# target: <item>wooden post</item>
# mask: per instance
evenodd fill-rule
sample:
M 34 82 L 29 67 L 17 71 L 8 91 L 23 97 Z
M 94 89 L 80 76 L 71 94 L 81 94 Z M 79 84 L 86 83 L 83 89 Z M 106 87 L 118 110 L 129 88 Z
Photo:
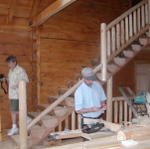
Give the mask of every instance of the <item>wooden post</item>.
M 106 34 L 106 25 L 107 24 L 103 23 L 101 25 L 101 44 L 100 42 L 101 46 L 101 57 L 102 71 L 102 81 L 106 81 L 107 77 L 107 56 L 106 41 L 107 41 Z
M 150 1 L 150 0 L 148 0 L 148 22 L 150 26 Z M 150 27 L 149 28 L 149 34 L 148 34 L 150 38 Z
M 117 24 L 116 27 L 117 35 L 116 36 L 116 40 L 117 46 L 116 46 L 118 50 L 120 47 L 121 40 L 120 33 L 120 24 Z
M 20 149 L 27 149 L 27 123 L 26 125 L 27 110 L 26 95 L 26 83 L 24 81 L 20 81 L 19 86 L 19 129 L 20 127 L 19 132 L 20 137 L 19 135 L 20 143 Z
M 36 48 L 36 53 L 37 65 L 36 63 L 37 71 L 37 96 L 38 104 L 40 104 L 41 89 L 41 76 L 40 78 L 41 72 L 41 57 L 40 53 L 41 55 L 40 46 L 40 40 L 39 31 L 40 30 L 36 29 L 36 35 L 37 37 L 36 42 L 36 46 L 37 50 Z
M 65 120 L 65 129 L 69 129 L 69 123 L 68 116 Z
M 58 131 L 62 131 L 62 123 L 60 123 L 58 127 Z
M 148 15 L 149 17 L 148 4 L 147 2 L 145 5 L 145 19 L 146 23 L 145 21 L 146 25 L 149 24 Z
M 108 30 L 107 33 L 107 46 L 106 44 L 107 48 L 107 56 L 109 57 L 111 54 L 111 37 L 110 30 Z
M 135 35 L 137 31 L 137 12 L 135 10 L 133 13 L 133 22 L 134 26 L 133 24 L 133 31 Z
M 123 101 L 120 101 L 119 106 L 119 123 L 122 123 L 123 115 Z
M 140 32 L 141 26 L 141 8 L 138 8 L 137 11 L 137 19 L 138 17 L 137 22 L 138 20 L 137 24 L 138 22 L 137 26 L 138 32 Z
M 124 44 L 125 40 L 125 24 L 123 19 L 121 22 L 121 46 Z
M 78 127 L 77 125 L 78 129 L 81 129 L 81 116 L 82 115 L 78 114 Z
M 75 118 L 76 118 L 75 110 L 74 112 L 73 110 L 71 117 L 71 130 L 75 130 L 76 122 Z
M 129 39 L 129 23 L 128 16 L 126 16 L 125 19 L 125 39 L 127 43 Z
M 112 122 L 112 93 L 113 95 L 112 91 L 113 93 L 112 88 L 113 88 L 112 85 L 112 76 L 107 82 L 107 112 L 106 119 L 107 121 Z
M 112 46 L 112 52 L 115 53 L 116 49 L 116 31 L 114 25 L 111 30 L 111 34 Z
M 118 123 L 118 109 L 119 111 L 118 106 L 118 101 L 114 101 L 114 122 L 117 123 Z

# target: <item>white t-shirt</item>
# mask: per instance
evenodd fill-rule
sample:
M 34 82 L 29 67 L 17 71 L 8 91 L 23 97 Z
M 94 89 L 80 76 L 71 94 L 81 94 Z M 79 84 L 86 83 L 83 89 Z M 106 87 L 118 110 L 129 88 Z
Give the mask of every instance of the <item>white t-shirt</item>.
M 106 98 L 104 91 L 102 87 L 98 82 L 94 81 L 92 85 L 90 86 L 87 85 L 83 82 L 77 90 L 76 89 L 75 96 L 75 110 L 79 110 L 89 108 L 96 107 L 100 107 L 102 102 L 103 102 L 107 99 Z M 91 112 L 82 114 L 83 116 L 88 117 L 95 118 L 101 115 L 101 114 L 105 111 L 101 110 L 96 112 Z

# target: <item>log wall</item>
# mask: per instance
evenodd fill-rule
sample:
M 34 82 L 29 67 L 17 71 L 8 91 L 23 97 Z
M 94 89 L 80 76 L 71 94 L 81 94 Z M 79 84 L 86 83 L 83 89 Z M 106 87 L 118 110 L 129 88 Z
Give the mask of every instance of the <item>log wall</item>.
M 52 17 L 43 25 L 39 29 L 40 43 L 39 48 L 40 53 L 39 78 L 38 77 L 40 96 L 40 103 L 47 103 L 47 95 L 57 95 L 58 88 L 67 88 L 68 81 L 74 80 L 79 73 L 83 66 L 91 66 L 91 60 L 99 57 L 99 51 L 100 43 L 99 45 L 100 35 L 100 23 L 104 22 L 108 23 L 109 22 L 118 16 L 124 11 L 130 7 L 130 1 L 125 1 L 127 2 L 117 0 L 113 1 L 109 0 L 108 1 L 102 0 L 103 1 L 93 0 L 78 0 L 78 1 Z

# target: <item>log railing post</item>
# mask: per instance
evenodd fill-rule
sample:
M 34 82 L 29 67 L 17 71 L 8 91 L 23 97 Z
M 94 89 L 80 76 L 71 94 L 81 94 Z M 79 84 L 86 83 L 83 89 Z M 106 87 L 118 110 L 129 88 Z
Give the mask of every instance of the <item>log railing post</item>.
M 150 25 L 150 0 L 148 0 L 148 24 Z M 148 34 L 150 38 L 150 27 L 149 28 L 149 34 Z
M 26 83 L 24 81 L 20 81 L 19 84 L 19 129 L 20 127 L 19 132 L 20 148 L 21 149 L 27 149 L 27 125 L 26 121 L 27 115 L 27 110 L 26 95 Z
M 106 116 L 106 120 L 110 122 L 112 122 L 112 93 L 113 95 L 112 91 L 113 93 L 112 88 L 113 90 L 112 83 L 113 85 L 112 80 L 112 76 L 107 82 L 107 110 L 106 114 L 107 112 Z
M 106 49 L 107 51 L 106 47 L 107 43 L 105 42 L 107 41 L 106 34 L 106 25 L 107 24 L 103 23 L 101 25 L 101 44 L 100 42 L 101 46 L 101 50 L 100 48 L 101 52 L 101 57 L 102 71 L 102 81 L 106 81 L 107 77 L 107 53 Z

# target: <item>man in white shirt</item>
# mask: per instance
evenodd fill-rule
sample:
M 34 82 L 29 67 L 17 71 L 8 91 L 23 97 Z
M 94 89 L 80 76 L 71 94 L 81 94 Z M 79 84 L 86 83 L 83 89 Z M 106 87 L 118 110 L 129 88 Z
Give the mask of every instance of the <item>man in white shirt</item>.
M 92 69 L 88 67 L 85 67 L 81 72 L 82 76 L 84 80 L 83 82 L 75 92 L 75 109 L 78 114 L 82 114 L 80 115 L 84 118 L 95 119 L 99 119 L 102 115 L 106 109 L 106 103 L 105 105 L 106 99 L 106 97 L 103 89 L 99 82 L 96 81 L 96 78 Z
M 19 95 L 18 90 L 19 82 L 22 80 L 26 82 L 30 82 L 29 81 L 26 71 L 21 67 L 17 64 L 17 60 L 15 56 L 11 56 L 7 57 L 6 61 L 8 64 L 9 69 L 8 78 L 8 82 L 9 86 L 8 91 L 8 97 L 10 101 L 11 116 L 12 120 L 12 127 L 8 132 L 8 136 L 14 135 L 14 134 L 18 133 L 17 120 L 17 118 L 19 110 Z

